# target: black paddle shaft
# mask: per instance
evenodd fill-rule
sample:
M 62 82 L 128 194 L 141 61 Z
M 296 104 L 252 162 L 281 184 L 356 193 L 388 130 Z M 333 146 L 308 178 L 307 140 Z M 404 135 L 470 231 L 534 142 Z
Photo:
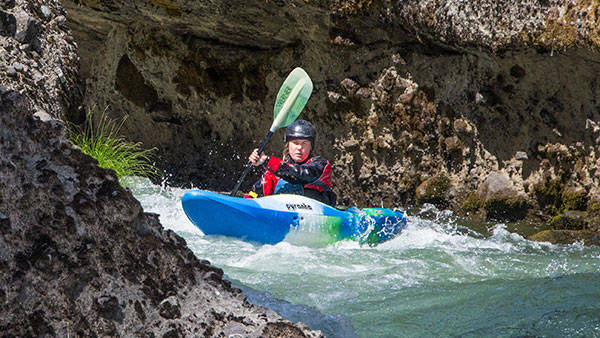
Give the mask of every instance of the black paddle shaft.
M 253 165 L 249 162 L 246 166 L 246 167 L 243 173 L 237 182 L 235 186 L 230 195 L 231 196 L 235 196 L 245 178 L 249 172 L 252 166 Z M 273 131 L 269 131 L 269 132 L 259 148 L 258 151 L 259 157 L 263 150 L 264 148 L 270 139 L 273 134 Z

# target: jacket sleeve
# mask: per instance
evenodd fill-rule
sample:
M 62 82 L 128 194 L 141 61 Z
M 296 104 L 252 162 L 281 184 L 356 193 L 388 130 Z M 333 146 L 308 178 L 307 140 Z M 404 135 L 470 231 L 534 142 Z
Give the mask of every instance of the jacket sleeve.
M 252 191 L 254 191 L 259 196 L 264 196 L 263 185 L 264 178 L 265 177 L 261 176 L 258 181 L 256 181 L 252 187 Z
M 313 158 L 311 162 L 300 164 L 290 164 L 285 162 L 278 158 L 271 156 L 265 166 L 267 169 L 277 176 L 293 184 L 308 184 L 316 181 L 321 177 L 328 162 L 325 158 L 318 156 Z

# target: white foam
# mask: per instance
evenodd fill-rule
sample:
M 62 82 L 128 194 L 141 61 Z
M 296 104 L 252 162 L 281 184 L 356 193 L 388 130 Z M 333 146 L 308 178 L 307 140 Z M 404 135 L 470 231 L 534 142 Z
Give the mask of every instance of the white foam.
M 169 187 L 164 185 L 160 186 L 152 184 L 150 180 L 146 178 L 136 177 L 127 177 L 122 179 L 122 183 L 131 190 L 135 196 L 141 203 L 144 211 L 159 214 L 159 220 L 164 227 L 178 232 L 185 232 L 193 234 L 203 234 L 186 216 L 181 205 L 181 198 L 187 190 L 178 188 Z
M 181 207 L 181 198 L 187 190 L 153 185 L 147 180 L 135 178 L 131 184 L 134 194 L 140 201 L 146 211 L 160 214 L 160 221 L 165 227 L 176 231 L 185 238 L 198 257 L 208 259 L 214 264 L 223 268 L 235 278 L 248 283 L 274 283 L 273 278 L 293 284 L 300 274 L 303 280 L 309 279 L 318 284 L 324 281 L 338 285 L 345 285 L 347 280 L 356 283 L 357 287 L 398 288 L 425 283 L 444 281 L 479 281 L 492 278 L 530 278 L 572 272 L 589 271 L 591 264 L 596 264 L 600 256 L 597 252 L 581 245 L 559 246 L 528 241 L 519 235 L 509 232 L 504 224 L 492 225 L 489 237 L 457 226 L 451 213 L 428 206 L 408 218 L 408 225 L 400 235 L 391 240 L 373 247 L 348 240 L 338 242 L 320 247 L 306 247 L 298 243 L 282 242 L 275 245 L 259 245 L 232 238 L 211 236 L 205 237 L 187 218 Z M 374 286 L 369 281 L 374 279 L 381 281 Z

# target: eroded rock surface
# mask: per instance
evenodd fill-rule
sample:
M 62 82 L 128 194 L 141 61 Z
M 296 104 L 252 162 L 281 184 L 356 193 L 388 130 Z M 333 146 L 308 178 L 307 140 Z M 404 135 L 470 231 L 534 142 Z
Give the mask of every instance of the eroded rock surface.
M 244 163 L 244 159 L 268 129 L 275 95 L 285 76 L 297 65 L 307 70 L 316 87 L 302 116 L 318 125 L 317 151 L 334 162 L 333 179 L 341 204 L 365 206 L 381 205 L 396 206 L 429 200 L 416 192 L 421 183 L 441 174 L 451 181 L 444 199 L 436 198 L 439 205 L 468 214 L 475 212 L 486 219 L 526 217 L 542 222 L 571 207 L 564 192 L 574 188 L 585 192 L 583 202 L 577 208 L 596 216 L 600 203 L 599 110 L 598 105 L 600 58 L 595 31 L 598 5 L 584 1 L 417 1 L 374 2 L 366 1 L 183 1 L 101 2 L 64 0 L 70 24 L 81 50 L 86 103 L 108 108 L 112 117 L 130 116 L 124 130 L 131 139 L 158 149 L 158 164 L 167 172 L 171 183 L 230 191 Z M 490 175 L 508 177 L 515 195 L 493 205 L 508 206 L 519 212 L 490 211 L 485 200 L 473 200 L 474 194 Z M 268 151 L 279 154 L 283 142 L 276 137 Z M 552 182 L 561 182 L 555 193 L 543 190 Z M 543 196 L 553 195 L 550 205 Z
M 295 325 L 270 310 L 247 303 L 244 295 L 223 279 L 223 271 L 194 256 L 180 236 L 163 229 L 156 215 L 144 213 L 138 201 L 118 184 L 114 172 L 99 168 L 95 160 L 82 153 L 66 140 L 63 118 L 78 101 L 76 48 L 64 24 L 64 14 L 59 4 L 52 1 L 38 2 L 2 1 L 0 12 L 0 80 L 0 234 L 0 332 L 7 337 L 187 337 L 198 336 L 289 337 L 321 337 L 320 331 L 311 331 L 304 325 Z

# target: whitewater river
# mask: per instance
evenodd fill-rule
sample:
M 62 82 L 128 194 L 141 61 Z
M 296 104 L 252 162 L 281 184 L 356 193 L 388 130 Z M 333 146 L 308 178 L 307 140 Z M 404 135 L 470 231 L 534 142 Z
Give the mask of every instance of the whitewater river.
M 249 301 L 273 309 L 290 320 L 307 322 L 313 329 L 320 329 L 328 337 L 532 337 L 600 337 L 600 247 L 586 247 L 582 245 L 560 246 L 531 242 L 509 231 L 501 224 L 479 225 L 489 230 L 482 234 L 459 227 L 448 214 L 430 209 L 410 213 L 407 229 L 399 237 L 375 247 L 361 246 L 354 242 L 340 242 L 326 247 L 312 248 L 284 243 L 260 246 L 229 238 L 205 236 L 188 221 L 181 207 L 180 199 L 186 190 L 160 187 L 141 179 L 126 179 L 127 183 L 146 211 L 160 214 L 161 224 L 181 235 L 199 258 L 206 259 L 223 270 L 233 285 L 246 291 Z

